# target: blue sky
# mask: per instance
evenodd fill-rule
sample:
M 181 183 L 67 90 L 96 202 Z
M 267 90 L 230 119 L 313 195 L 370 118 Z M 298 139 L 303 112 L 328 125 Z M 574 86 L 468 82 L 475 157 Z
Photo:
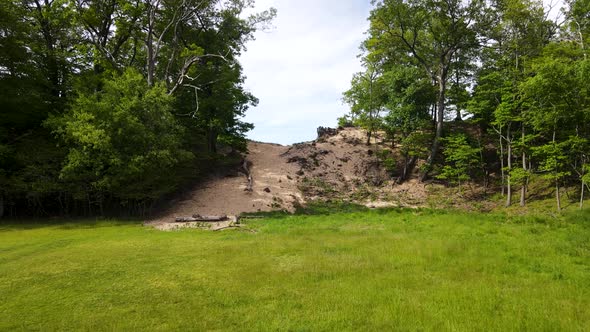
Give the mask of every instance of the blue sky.
M 360 62 L 358 58 L 360 44 L 365 37 L 364 32 L 369 28 L 367 19 L 370 9 L 370 0 L 257 0 L 255 10 L 259 11 L 272 7 L 279 10 L 270 30 L 256 32 L 256 40 L 247 43 L 247 50 L 240 58 L 247 79 L 245 85 L 247 89 L 260 99 L 259 106 L 248 111 L 245 121 L 254 123 L 255 129 L 248 134 L 248 138 L 259 141 L 287 144 L 312 140 L 316 138 L 316 127 L 321 126 L 336 126 L 336 118 L 348 112 L 348 107 L 341 102 L 342 92 L 348 89 L 353 74 L 361 70 Z
M 348 112 L 348 107 L 341 102 L 342 93 L 349 88 L 352 75 L 362 69 L 358 57 L 360 44 L 365 38 L 365 32 L 369 26 L 367 19 L 371 8 L 370 0 L 256 0 L 255 13 L 273 7 L 278 10 L 278 15 L 273 22 L 274 27 L 266 31 L 257 31 L 255 40 L 247 44 L 247 50 L 240 58 L 246 77 L 246 88 L 261 100 L 259 106 L 248 111 L 245 121 L 255 124 L 255 129 L 248 134 L 248 138 L 259 141 L 286 144 L 315 140 L 317 126 L 336 126 L 337 118 Z M 555 6 L 549 16 L 557 21 L 562 0 L 543 0 L 546 8 Z

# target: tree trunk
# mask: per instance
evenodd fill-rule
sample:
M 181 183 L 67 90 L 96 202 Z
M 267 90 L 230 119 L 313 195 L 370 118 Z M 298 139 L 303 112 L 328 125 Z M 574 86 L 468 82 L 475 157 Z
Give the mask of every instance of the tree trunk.
M 432 146 L 430 155 L 427 160 L 426 165 L 426 170 L 423 175 L 421 179 L 423 181 L 426 179 L 431 169 L 438 152 L 441 137 L 442 137 L 444 118 L 445 106 L 447 73 L 448 69 L 446 67 L 441 70 L 441 73 L 438 78 L 439 88 L 437 99 L 437 111 L 436 128 L 435 137 Z
M 218 133 L 213 130 L 209 130 L 207 135 L 208 141 L 208 146 L 209 152 L 213 153 L 217 153 L 217 141 Z
M 194 214 L 192 217 L 198 221 L 220 221 L 227 220 L 228 216 L 226 215 L 211 215 L 209 216 L 205 215 L 203 216 L 198 214 Z
M 405 181 L 407 178 L 408 171 L 409 165 L 410 160 L 409 159 L 407 153 L 404 159 L 404 167 L 401 179 L 401 182 Z
M 455 104 L 456 110 L 456 114 L 455 121 L 458 122 L 462 121 L 462 119 L 461 110 L 457 102 L 456 106 Z M 459 70 L 455 70 L 455 83 L 459 88 L 460 84 L 460 72 Z M 455 60 L 458 64 L 459 61 L 459 58 L 457 57 L 456 56 Z
M 147 78 L 148 86 L 152 87 L 154 84 L 154 68 L 155 68 L 153 56 L 153 49 L 154 48 L 149 45 L 148 44 L 147 69 Z M 148 37 L 148 43 L 152 43 L 149 41 L 152 37 Z
M 417 162 L 417 158 L 418 157 L 414 156 L 411 158 L 406 154 L 404 157 L 404 166 L 402 174 L 398 182 L 401 183 L 405 182 L 409 176 L 410 173 L 415 166 L 416 160 Z
M 373 92 L 374 76 L 373 76 L 375 73 L 372 69 L 369 78 L 369 93 L 370 101 L 369 108 L 370 106 L 369 115 L 369 125 L 367 131 L 367 141 L 366 146 L 370 146 L 371 135 L 373 130 L 374 113 L 373 96 Z
M 561 210 L 561 203 L 559 187 L 559 180 L 557 167 L 556 165 L 555 172 L 555 177 L 556 193 L 557 209 L 559 213 Z M 556 138 L 556 126 L 554 126 L 553 135 L 552 141 L 555 146 Z
M 501 181 L 502 193 L 502 197 L 504 197 L 506 193 L 505 190 L 505 179 L 504 160 L 504 151 L 502 134 L 502 130 L 500 127 L 500 149 L 501 149 L 500 153 L 501 173 Z
M 556 185 L 556 192 L 557 210 L 559 212 L 561 212 L 561 206 L 560 191 L 559 182 L 557 178 L 555 183 Z
M 46 49 L 44 53 L 45 66 L 47 71 L 47 77 L 50 83 L 49 91 L 53 99 L 50 103 L 56 103 L 62 95 L 61 82 L 60 77 L 62 76 L 60 72 L 63 68 L 60 71 L 60 63 L 56 51 L 57 41 L 52 30 L 51 22 L 43 12 L 45 6 L 45 10 L 51 11 L 52 2 L 45 1 L 43 5 L 39 2 L 35 1 L 38 16 L 37 21 L 38 19 L 39 28 L 44 40 Z
M 436 104 L 431 107 L 431 118 L 433 119 L 433 123 L 436 123 L 436 112 L 437 112 L 436 108 Z
M 586 160 L 585 156 L 582 156 L 581 175 L 580 173 L 581 183 L 580 203 L 580 209 L 583 209 L 584 205 L 585 191 L 586 184 L 584 180 L 585 171 L 586 165 Z
M 522 135 L 521 137 L 522 139 L 522 166 L 524 171 L 527 171 L 526 154 L 525 150 L 524 149 L 525 137 L 525 133 L 524 124 L 521 131 Z M 527 180 L 528 179 L 523 179 L 520 198 L 520 207 L 524 207 L 526 204 Z
M 4 197 L 1 193 L 0 195 L 0 220 L 3 217 L 4 213 Z
M 245 174 L 247 177 L 247 182 L 248 180 L 246 187 L 244 191 L 251 192 L 253 191 L 253 178 L 251 174 L 250 168 L 252 164 L 251 162 L 245 159 L 244 159 L 242 163 L 242 169 L 244 170 Z
M 584 60 L 587 60 L 587 54 L 583 36 L 582 32 L 582 28 L 578 22 L 574 20 L 574 22 L 577 26 L 578 30 L 578 34 L 580 41 L 580 45 L 583 52 L 584 58 Z
M 580 194 L 580 210 L 584 208 L 584 191 L 586 184 L 585 185 L 584 180 L 582 180 L 582 192 Z M 0 219 L 2 216 L 2 214 L 0 214 Z
M 480 160 L 479 164 L 481 168 L 484 175 L 484 195 L 488 196 L 487 195 L 488 181 L 488 174 L 489 174 L 488 170 L 485 165 L 484 161 L 484 157 L 483 153 L 484 149 L 482 145 L 482 136 L 483 136 L 481 128 L 479 128 L 478 131 L 477 142 L 478 140 L 478 146 L 479 150 Z M 471 184 L 470 187 L 471 189 Z
M 154 42 L 153 38 L 155 22 L 155 13 L 156 9 L 153 4 L 149 3 L 148 16 L 148 28 L 146 38 L 147 57 L 146 62 L 147 80 L 148 86 L 152 87 L 154 84 L 155 67 L 154 50 Z
M 512 166 L 512 156 L 511 135 L 510 126 L 509 124 L 507 131 L 507 164 L 508 172 L 506 180 L 507 184 L 506 186 L 507 190 L 507 192 L 506 207 L 512 206 L 511 205 L 512 201 L 511 182 L 511 178 L 510 173 Z

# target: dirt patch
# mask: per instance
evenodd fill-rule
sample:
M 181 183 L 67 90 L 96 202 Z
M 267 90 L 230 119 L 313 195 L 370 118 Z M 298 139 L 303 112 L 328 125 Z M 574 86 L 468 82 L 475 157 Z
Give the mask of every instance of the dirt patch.
M 322 136 L 314 142 L 293 145 L 284 153 L 288 161 L 298 166 L 297 179 L 301 190 L 306 200 L 339 200 L 362 204 L 371 207 L 378 207 L 405 206 L 409 207 L 424 206 L 426 202 L 427 192 L 422 184 L 414 179 L 398 185 L 387 171 L 379 155 L 385 148 L 381 135 L 375 134 L 371 145 L 366 146 L 366 132 L 355 128 L 343 128 L 334 134 Z
M 245 157 L 245 162 L 230 176 L 213 178 L 198 186 L 185 197 L 174 204 L 171 208 L 149 222 L 152 225 L 161 225 L 165 228 L 179 228 L 178 224 L 172 223 L 176 217 L 187 217 L 195 214 L 208 215 L 239 215 L 246 213 L 279 210 L 294 211 L 296 207 L 310 201 L 340 201 L 361 204 L 371 208 L 388 207 L 403 207 L 416 208 L 437 205 L 455 205 L 463 202 L 454 195 L 449 195 L 449 189 L 433 183 L 426 184 L 419 181 L 417 173 L 410 174 L 410 179 L 400 184 L 387 170 L 380 156 L 388 147 L 379 133 L 374 134 L 371 145 L 366 146 L 366 132 L 355 128 L 343 128 L 339 130 L 323 128 L 318 139 L 314 141 L 286 146 L 256 142 L 248 142 L 249 153 Z M 245 163 L 252 179 L 251 186 L 243 166 Z M 433 202 L 432 197 L 445 197 L 437 200 L 441 202 Z
M 251 166 L 250 171 L 253 179 L 252 192 L 245 190 L 248 184 L 246 175 L 213 178 L 200 185 L 192 191 L 183 199 L 178 202 L 170 209 L 154 219 L 150 220 L 150 224 L 168 223 L 178 217 L 192 216 L 193 214 L 212 215 L 226 214 L 231 215 L 240 215 L 240 213 L 280 210 L 294 211 L 296 205 L 304 203 L 304 198 L 299 190 L 295 178 L 298 167 L 288 161 L 283 155 L 288 149 L 288 147 L 273 144 L 250 142 L 248 146 L 249 152 L 245 157 Z

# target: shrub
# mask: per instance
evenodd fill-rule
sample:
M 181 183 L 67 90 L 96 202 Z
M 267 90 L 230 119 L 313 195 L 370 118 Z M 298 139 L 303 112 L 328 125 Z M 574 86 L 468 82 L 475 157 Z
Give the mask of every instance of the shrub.
M 159 84 L 149 87 L 140 73 L 129 69 L 123 75 L 105 81 L 102 91 L 86 94 L 80 94 L 73 103 L 70 110 L 62 116 L 52 117 L 46 123 L 63 142 L 70 148 L 60 174 L 60 178 L 79 185 L 76 194 L 79 198 L 92 193 L 100 197 L 107 195 L 123 200 L 133 200 L 154 199 L 173 190 L 175 186 L 173 169 L 178 165 L 191 159 L 193 155 L 181 148 L 182 127 L 178 125 L 172 113 L 173 97 L 168 95 L 164 86 Z
M 470 179 L 470 172 L 474 170 L 480 163 L 480 152 L 481 148 L 472 147 L 464 134 L 457 134 L 444 139 L 445 146 L 444 153 L 446 163 L 438 177 L 440 179 L 444 179 L 454 183 L 460 184 L 462 181 L 466 181 Z

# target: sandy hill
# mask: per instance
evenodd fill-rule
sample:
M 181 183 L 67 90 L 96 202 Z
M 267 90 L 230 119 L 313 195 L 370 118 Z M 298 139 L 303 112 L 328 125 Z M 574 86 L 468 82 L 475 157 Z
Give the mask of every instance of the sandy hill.
M 213 178 L 195 188 L 187 195 L 173 204 L 170 209 L 157 218 L 153 222 L 173 221 L 175 217 L 199 215 L 238 215 L 242 213 L 277 210 L 293 211 L 297 205 L 301 205 L 314 200 L 339 200 L 359 203 L 372 207 L 395 206 L 420 206 L 425 203 L 426 191 L 425 186 L 414 179 L 399 185 L 388 175 L 378 156 L 379 150 L 385 148 L 379 144 L 365 145 L 365 132 L 354 128 L 345 128 L 324 134 L 315 141 L 286 146 L 256 142 L 249 142 L 248 153 L 245 158 L 252 179 L 250 191 L 247 174 L 243 167 L 227 176 Z

